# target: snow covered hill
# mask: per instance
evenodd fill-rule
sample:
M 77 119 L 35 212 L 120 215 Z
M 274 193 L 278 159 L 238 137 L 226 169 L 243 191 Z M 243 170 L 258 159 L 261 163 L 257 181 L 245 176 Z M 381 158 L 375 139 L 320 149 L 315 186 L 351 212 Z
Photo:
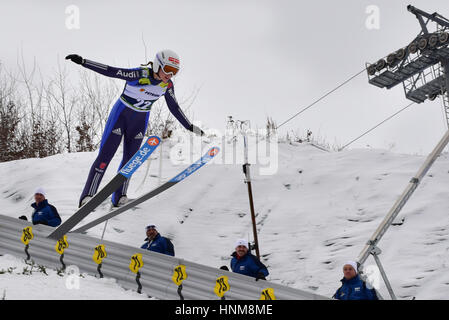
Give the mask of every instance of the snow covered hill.
M 68 268 L 66 273 L 62 272 L 58 272 L 52 268 L 46 268 L 41 266 L 26 264 L 23 260 L 8 254 L 0 257 L 0 300 L 76 300 L 85 300 L 89 299 L 94 300 L 103 299 L 132 300 L 148 299 L 146 295 L 139 294 L 135 291 L 129 290 L 125 290 L 116 283 L 115 279 L 107 278 L 100 279 L 90 275 L 85 275 L 73 274 Z
M 352 150 L 340 152 L 325 152 L 307 144 L 279 143 L 279 169 L 275 175 L 259 175 L 258 165 L 252 166 L 254 200 L 256 208 L 262 261 L 268 266 L 270 273 L 269 280 L 331 297 L 340 284 L 342 262 L 357 257 L 364 245 L 425 159 L 421 156 L 397 154 L 382 150 Z M 109 222 L 105 234 L 105 239 L 140 247 L 145 237 L 145 224 L 156 224 L 162 235 L 170 237 L 174 243 L 177 256 L 210 266 L 228 265 L 235 240 L 241 237 L 252 237 L 247 191 L 242 171 L 241 164 L 211 164 L 177 185 L 133 210 L 120 215 Z M 405 224 L 391 227 L 378 246 L 384 251 L 380 257 L 398 298 L 437 299 L 449 299 L 449 204 L 448 200 L 449 180 L 449 158 L 445 153 L 436 163 L 401 213 L 400 218 L 405 217 Z M 78 199 L 96 152 L 58 155 L 43 159 L 28 159 L 0 164 L 0 202 L 1 214 L 17 217 L 23 214 L 30 217 L 33 192 L 39 186 L 46 188 L 48 201 L 56 206 L 64 221 L 77 209 Z M 148 175 L 144 182 L 147 164 L 135 174 L 130 185 L 128 196 L 133 198 L 158 185 L 159 153 L 155 152 L 150 161 Z M 170 146 L 174 144 L 169 141 L 163 143 L 162 181 L 166 181 L 187 165 L 174 165 L 169 158 Z M 122 157 L 118 152 L 103 179 L 102 186 L 112 178 Z M 105 203 L 79 225 L 93 220 L 109 209 L 109 202 Z M 88 231 L 90 235 L 100 237 L 104 228 L 104 223 Z M 381 282 L 380 292 L 388 298 L 385 286 Z M 366 265 L 375 264 L 371 257 Z

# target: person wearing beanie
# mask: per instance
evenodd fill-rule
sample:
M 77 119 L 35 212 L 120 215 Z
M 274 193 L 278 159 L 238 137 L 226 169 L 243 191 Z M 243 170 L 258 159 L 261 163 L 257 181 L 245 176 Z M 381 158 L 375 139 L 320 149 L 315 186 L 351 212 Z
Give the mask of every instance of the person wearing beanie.
M 55 227 L 61 224 L 61 219 L 56 208 L 53 205 L 49 204 L 46 198 L 46 193 L 43 188 L 39 187 L 34 194 L 35 203 L 31 204 L 34 210 L 32 214 L 32 222 L 34 225 L 41 224 L 50 226 Z
M 247 239 L 238 239 L 235 244 L 235 252 L 232 253 L 232 259 L 230 265 L 233 272 L 256 278 L 256 282 L 260 279 L 265 280 L 269 273 L 266 266 L 262 263 L 260 261 L 256 256 L 252 255 L 249 251 L 249 245 Z
M 371 289 L 367 288 L 366 283 L 359 277 L 358 272 L 358 267 L 356 261 L 347 261 L 343 266 L 343 272 L 344 276 L 342 280 L 341 278 L 342 285 L 336 292 L 333 297 L 334 299 L 341 300 L 378 300 L 378 298 L 375 289 Z
M 172 243 L 168 238 L 164 237 L 159 234 L 155 225 L 148 225 L 146 228 L 146 232 L 147 238 L 144 240 L 146 241 L 141 247 L 141 249 L 145 249 L 151 251 L 172 256 L 175 255 L 174 251 L 174 247 Z

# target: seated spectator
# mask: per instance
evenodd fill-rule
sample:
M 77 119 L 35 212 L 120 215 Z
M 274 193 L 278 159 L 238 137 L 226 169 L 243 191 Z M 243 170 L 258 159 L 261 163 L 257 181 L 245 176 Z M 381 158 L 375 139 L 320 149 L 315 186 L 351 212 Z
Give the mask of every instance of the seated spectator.
M 245 275 L 256 278 L 256 281 L 260 279 L 266 280 L 269 273 L 266 266 L 260 262 L 258 258 L 249 252 L 249 248 L 248 241 L 244 239 L 239 239 L 236 243 L 235 248 L 235 252 L 231 256 L 233 257 L 230 264 L 233 272 Z
M 174 251 L 174 247 L 171 241 L 167 238 L 160 235 L 157 230 L 155 225 L 150 225 L 146 227 L 146 232 L 147 238 L 144 240 L 147 241 L 141 247 L 142 249 L 146 249 L 150 251 L 156 252 L 173 256 L 175 255 Z
M 55 227 L 61 224 L 61 219 L 56 208 L 53 205 L 49 204 L 46 198 L 46 194 L 43 188 L 38 188 L 35 192 L 34 198 L 36 202 L 30 205 L 34 208 L 34 212 L 32 214 L 32 222 L 34 225 L 41 224 L 50 226 Z
M 378 300 L 378 298 L 375 289 L 371 289 L 367 288 L 366 283 L 359 277 L 357 269 L 357 263 L 353 261 L 349 261 L 343 266 L 343 270 L 344 276 L 342 280 L 341 278 L 342 285 L 336 292 L 333 297 L 334 299 L 343 300 Z
M 61 218 L 58 212 L 54 206 L 48 203 L 47 199 L 45 199 L 45 192 L 43 188 L 38 188 L 34 194 L 35 203 L 30 205 L 34 208 L 34 212 L 31 216 L 31 220 L 34 225 L 39 224 L 43 224 L 47 226 L 54 227 L 58 227 L 61 223 Z

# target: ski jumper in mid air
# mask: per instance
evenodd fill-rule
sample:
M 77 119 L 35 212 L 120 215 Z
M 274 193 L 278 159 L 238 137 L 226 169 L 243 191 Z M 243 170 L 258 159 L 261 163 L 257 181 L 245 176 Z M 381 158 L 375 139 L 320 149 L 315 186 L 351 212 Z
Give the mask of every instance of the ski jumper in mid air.
M 164 50 L 157 53 L 154 62 L 150 63 L 152 67 L 144 66 L 132 69 L 116 68 L 92 61 L 73 54 L 66 57 L 76 63 L 106 76 L 126 80 L 123 92 L 112 108 L 110 113 L 102 136 L 99 153 L 90 170 L 86 183 L 79 200 L 79 207 L 83 205 L 95 195 L 105 172 L 123 138 L 124 142 L 122 162 L 119 167 L 119 171 L 137 151 L 140 146 L 145 134 L 152 105 L 161 97 L 164 96 L 169 110 L 182 125 L 187 130 L 203 135 L 203 131 L 195 126 L 188 120 L 179 106 L 175 97 L 173 83 L 170 79 L 179 71 L 180 64 L 178 55 L 170 50 Z M 126 195 L 129 182 L 129 178 L 120 188 L 112 194 L 112 205 L 117 206 L 127 201 Z

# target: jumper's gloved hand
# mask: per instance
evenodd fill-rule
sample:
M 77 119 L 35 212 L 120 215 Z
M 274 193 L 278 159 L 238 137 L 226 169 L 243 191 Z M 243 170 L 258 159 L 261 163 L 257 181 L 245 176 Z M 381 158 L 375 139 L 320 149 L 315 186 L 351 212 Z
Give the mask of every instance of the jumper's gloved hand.
M 192 132 L 198 135 L 203 136 L 205 135 L 204 131 L 198 127 L 192 124 L 191 124 L 190 128 L 188 129 Z
M 261 280 L 259 279 L 265 280 L 266 280 L 266 279 L 263 273 L 261 272 L 259 272 L 256 277 L 256 281 Z
M 229 271 L 229 268 L 226 266 L 221 266 L 220 269 L 223 270 Z
M 84 64 L 85 59 L 84 59 L 80 56 L 76 54 L 71 54 L 65 57 L 66 60 L 70 60 L 75 63 L 80 64 Z

